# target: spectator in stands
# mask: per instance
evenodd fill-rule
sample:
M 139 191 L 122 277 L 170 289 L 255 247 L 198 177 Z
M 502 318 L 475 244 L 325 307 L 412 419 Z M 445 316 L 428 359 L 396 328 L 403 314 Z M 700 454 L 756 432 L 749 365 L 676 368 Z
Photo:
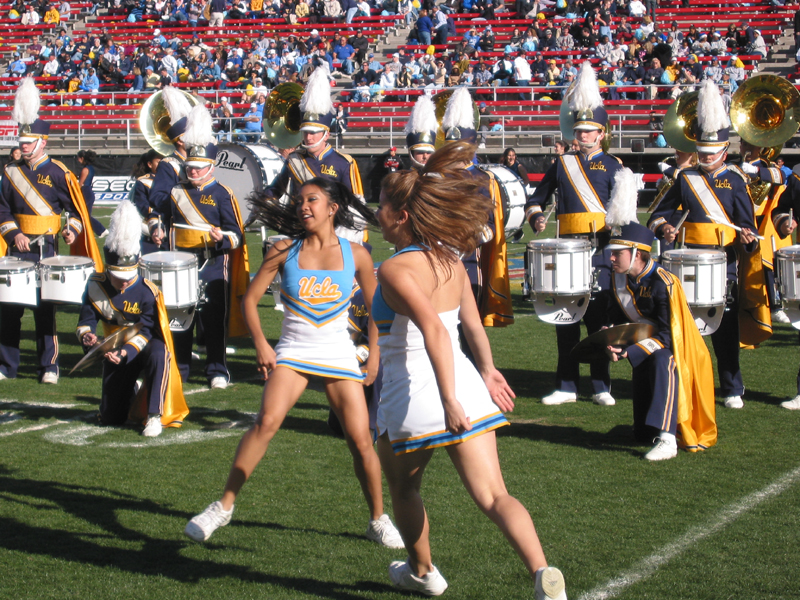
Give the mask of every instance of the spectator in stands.
M 363 85 L 369 86 L 377 81 L 379 77 L 376 72 L 369 68 L 369 64 L 365 61 L 361 63 L 361 69 L 354 74 L 352 79 L 354 87 L 365 86 Z
M 482 52 L 490 52 L 494 51 L 496 39 L 495 35 L 492 29 L 491 25 L 487 25 L 482 32 L 480 37 L 478 50 Z
M 381 73 L 378 84 L 383 90 L 390 90 L 395 88 L 397 84 L 397 75 L 391 68 L 388 62 Z M 442 80 L 442 85 L 444 82 L 444 77 Z
M 550 86 L 554 86 L 558 85 L 561 79 L 561 72 L 557 64 L 556 60 L 552 59 L 548 62 L 548 67 L 544 75 L 545 83 Z
M 731 93 L 742 83 L 745 77 L 745 74 L 743 62 L 735 55 L 729 58 L 728 64 L 725 70 L 730 77 L 730 80 L 735 83 L 736 88 Z
M 235 130 L 239 135 L 236 136 L 236 141 L 248 143 L 256 143 L 260 139 L 262 131 L 261 117 L 258 112 L 257 105 L 254 101 L 250 106 L 249 111 L 243 116 L 243 127 Z
M 53 24 L 58 25 L 61 19 L 59 13 L 57 9 L 54 5 L 49 5 L 49 6 L 44 16 L 44 23 L 49 24 Z
M 464 35 L 462 38 L 462 43 L 463 47 L 466 52 L 470 53 L 476 50 L 479 46 L 480 36 L 478 35 L 475 27 L 471 27 Z
M 46 76 L 51 77 L 55 77 L 61 71 L 61 66 L 55 54 L 52 54 L 47 62 L 44 67 L 43 72 Z
M 26 74 L 28 68 L 26 62 L 21 59 L 19 52 L 14 52 L 12 60 L 9 64 L 7 73 L 11 76 L 20 77 Z
M 658 87 L 656 87 L 662 83 L 662 76 L 664 72 L 660 62 L 657 58 L 653 58 L 650 63 L 650 67 L 646 70 L 643 83 L 647 86 L 648 92 L 648 99 L 652 100 L 657 98 L 659 91 Z
M 495 85 L 507 86 L 514 73 L 514 65 L 510 53 L 505 52 L 503 57 L 498 60 L 493 67 L 493 80 Z
M 353 20 L 356 16 L 358 12 L 358 6 L 356 0 L 342 0 L 342 8 L 345 15 L 345 24 L 351 24 Z
M 574 37 L 570 33 L 568 24 L 563 24 L 556 39 L 558 45 L 558 49 L 566 51 L 573 49 L 575 45 L 575 41 Z
M 514 76 L 517 86 L 524 87 L 529 87 L 532 77 L 532 72 L 524 51 L 520 50 L 514 62 Z M 529 99 L 523 91 L 519 95 L 521 100 L 533 99 L 533 91 L 530 92 L 531 97 Z
M 706 34 L 702 33 L 692 46 L 692 53 L 697 55 L 702 56 L 710 55 L 711 51 L 711 45 Z
M 40 20 L 40 15 L 36 12 L 34 10 L 32 5 L 28 5 L 25 12 L 22 14 L 21 21 L 21 25 L 31 26 L 39 24 Z
M 336 60 L 340 61 L 340 65 L 339 70 L 347 75 L 351 75 L 354 70 L 354 64 L 352 59 L 355 53 L 355 49 L 348 42 L 344 36 L 340 36 L 333 50 L 333 55 Z
M 479 87 L 485 87 L 489 86 L 492 79 L 492 74 L 486 63 L 484 62 L 479 64 L 478 72 L 475 75 L 475 85 Z
M 448 34 L 448 23 L 446 14 L 436 5 L 433 10 L 433 33 L 434 31 L 436 36 L 435 43 L 437 44 L 446 45 Z
M 724 72 L 724 70 L 721 66 L 718 58 L 714 58 L 704 72 L 705 77 L 711 79 L 716 83 L 721 83 Z
M 369 40 L 363 35 L 363 31 L 359 29 L 356 34 L 348 39 L 348 43 L 355 51 L 353 58 L 354 61 L 360 64 L 364 61 L 369 48 Z
M 643 3 L 639 0 L 631 0 L 628 7 L 628 11 L 630 16 L 634 18 L 642 18 L 647 14 L 647 9 Z
M 60 16 L 60 21 L 63 22 L 68 20 L 71 15 L 71 7 L 67 0 L 62 0 L 58 8 L 58 12 Z M 90 14 L 94 14 L 94 10 L 96 10 L 96 5 L 93 4 Z
M 224 15 L 226 8 L 226 0 L 211 0 L 210 15 L 208 26 L 212 28 L 222 28 L 224 21 Z
M 435 64 L 433 75 L 433 83 L 437 86 L 444 87 L 448 73 L 443 60 L 438 59 Z
M 581 31 L 580 37 L 576 39 L 576 47 L 581 48 L 585 50 L 589 50 L 595 47 L 597 43 L 597 38 L 596 36 L 589 27 L 584 26 Z
M 160 84 L 160 76 L 155 73 L 153 65 L 148 64 L 145 70 L 144 79 L 143 83 L 145 92 L 152 92 L 156 90 Z
M 117 65 L 112 64 L 106 69 L 102 68 L 98 70 L 98 76 L 100 80 L 101 86 L 110 91 L 120 91 L 124 89 L 124 76 Z
M 599 44 L 595 48 L 595 53 L 598 58 L 602 60 L 609 60 L 614 49 L 614 46 L 610 42 L 608 36 L 602 36 Z
M 431 45 L 431 31 L 433 27 L 433 22 L 431 19 L 427 10 L 423 8 L 420 12 L 419 17 L 416 23 L 416 28 L 418 36 L 418 40 L 421 45 L 426 46 Z
M 198 0 L 190 0 L 186 12 L 188 23 L 188 27 L 192 28 L 196 28 L 198 26 L 198 22 L 203 15 L 203 11 L 204 7 Z
M 767 57 L 768 51 L 764 40 L 759 30 L 754 30 L 754 41 L 751 46 L 752 50 L 750 51 L 761 55 L 762 59 Z
M 691 54 L 687 59 L 685 67 L 689 70 L 691 74 L 694 79 L 697 83 L 703 79 L 703 69 L 699 62 L 698 56 Z

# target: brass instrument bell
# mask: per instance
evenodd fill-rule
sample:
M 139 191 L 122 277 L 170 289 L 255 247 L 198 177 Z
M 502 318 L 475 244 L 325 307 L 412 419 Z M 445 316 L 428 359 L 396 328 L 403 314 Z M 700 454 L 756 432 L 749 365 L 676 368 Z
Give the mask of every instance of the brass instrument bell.
M 732 97 L 730 111 L 731 122 L 734 129 L 743 140 L 756 147 L 769 148 L 781 145 L 794 136 L 798 129 L 796 105 L 800 96 L 794 85 L 784 78 L 773 75 L 759 75 L 748 79 L 737 89 Z
M 698 92 L 689 92 L 681 95 L 669 106 L 664 119 L 663 132 L 666 142 L 675 149 L 686 153 L 694 153 L 696 149 L 696 135 L 695 130 L 697 119 Z
M 287 82 L 278 85 L 270 93 L 266 101 L 263 113 L 262 126 L 266 139 L 279 148 L 284 149 L 297 147 L 302 141 L 303 137 L 300 129 L 303 119 L 303 114 L 300 109 L 300 101 L 305 89 L 299 84 L 292 82 Z
M 164 156 L 169 156 L 175 151 L 172 141 L 165 135 L 171 124 L 171 119 L 163 100 L 162 92 L 158 91 L 149 97 L 145 102 L 140 111 L 139 122 L 139 127 L 149 146 Z M 180 90 L 187 99 L 192 107 L 202 104 L 202 100 L 184 91 Z

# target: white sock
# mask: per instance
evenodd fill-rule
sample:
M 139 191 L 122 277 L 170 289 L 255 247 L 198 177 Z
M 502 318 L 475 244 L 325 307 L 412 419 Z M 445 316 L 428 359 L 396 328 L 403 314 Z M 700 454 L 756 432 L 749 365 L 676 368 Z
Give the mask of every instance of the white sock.
M 676 444 L 676 437 L 675 435 L 665 431 L 661 431 L 660 435 L 660 439 L 661 439 L 668 442 L 672 444 Z

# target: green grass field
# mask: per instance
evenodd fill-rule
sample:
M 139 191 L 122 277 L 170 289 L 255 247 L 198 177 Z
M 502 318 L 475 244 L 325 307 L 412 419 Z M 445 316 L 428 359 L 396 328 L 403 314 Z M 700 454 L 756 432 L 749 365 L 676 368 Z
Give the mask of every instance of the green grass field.
M 101 428 L 91 423 L 100 397 L 99 365 L 70 377 L 65 374 L 82 356 L 73 334 L 78 312 L 73 308 L 59 311 L 62 377 L 58 387 L 36 384 L 31 313 L 24 315 L 23 365 L 18 380 L 0 383 L 0 598 L 108 599 L 267 598 L 390 599 L 408 597 L 390 587 L 387 565 L 406 554 L 379 547 L 363 538 L 368 516 L 344 442 L 328 433 L 326 400 L 318 388 L 305 392 L 238 501 L 233 521 L 203 546 L 191 542 L 181 534 L 187 520 L 220 495 L 238 440 L 259 408 L 261 387 L 254 379 L 253 351 L 248 339 L 232 340 L 239 351 L 229 359 L 235 385 L 224 391 L 207 392 L 199 363 L 185 388 L 191 412 L 183 428 L 166 430 L 159 438 L 145 439 L 134 429 Z M 509 415 L 512 425 L 499 431 L 498 444 L 508 488 L 530 510 L 550 562 L 564 570 L 570 599 L 800 599 L 800 451 L 800 415 L 777 406 L 794 392 L 799 356 L 795 329 L 782 325 L 762 348 L 742 354 L 746 389 L 744 410 L 730 411 L 718 404 L 719 444 L 702 454 L 680 453 L 675 460 L 650 465 L 640 457 L 648 448 L 633 441 L 628 363 L 612 367 L 616 407 L 598 407 L 587 401 L 547 408 L 538 401 L 551 391 L 556 360 L 554 328 L 537 320 L 530 304 L 522 302 L 516 281 L 516 324 L 489 332 L 496 362 L 517 393 L 517 409 Z M 423 491 L 430 520 L 434 561 L 450 584 L 446 598 L 532 599 L 533 587 L 524 568 L 496 528 L 473 506 L 444 452 L 438 452 L 427 471 Z M 262 323 L 269 339 L 277 339 L 281 318 L 269 296 L 262 299 Z M 374 234 L 376 261 L 389 256 L 389 246 Z M 252 235 L 251 256 L 260 258 L 259 239 Z M 513 255 L 522 254 L 524 242 L 510 246 Z

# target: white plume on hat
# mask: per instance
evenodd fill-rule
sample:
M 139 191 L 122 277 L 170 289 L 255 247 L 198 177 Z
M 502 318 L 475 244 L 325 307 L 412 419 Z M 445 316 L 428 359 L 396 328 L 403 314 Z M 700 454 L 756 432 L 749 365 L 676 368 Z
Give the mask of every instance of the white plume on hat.
M 162 91 L 162 98 L 167 111 L 170 117 L 170 124 L 173 125 L 179 120 L 184 117 L 188 117 L 192 107 L 189 101 L 181 91 L 172 86 L 165 86 Z
M 39 90 L 36 86 L 32 77 L 24 78 L 15 95 L 14 106 L 12 112 L 12 119 L 19 124 L 25 124 L 29 125 L 33 123 L 38 119 L 38 115 L 41 104 Z
M 126 199 L 120 202 L 112 215 L 105 243 L 105 247 L 120 256 L 134 256 L 139 254 L 142 231 L 142 218 L 135 205 L 130 200 Z
M 702 132 L 710 133 L 729 128 L 730 126 L 730 121 L 725 109 L 722 98 L 719 92 L 717 84 L 711 79 L 706 79 L 701 86 L 698 96 L 697 113 L 697 120 L 698 126 Z
M 213 128 L 213 120 L 208 110 L 204 105 L 196 105 L 191 110 L 188 116 L 187 121 L 186 130 L 182 138 L 186 147 L 200 146 L 205 148 L 206 146 L 214 141 Z
M 471 129 L 475 129 L 475 114 L 472 97 L 466 87 L 459 87 L 453 93 L 447 103 L 446 111 L 442 120 L 442 129 L 446 131 L 454 127 L 459 127 Z
M 614 184 L 609 201 L 609 206 L 605 220 L 607 225 L 613 228 L 618 228 L 626 225 L 630 223 L 638 223 L 637 210 L 638 189 L 636 178 L 633 172 L 628 167 L 623 167 L 616 174 L 614 180 Z
M 568 105 L 572 111 L 586 110 L 587 109 L 591 110 L 603 105 L 603 103 L 596 74 L 589 60 L 585 60 L 582 64 L 575 83 L 568 93 Z
M 428 132 L 435 132 L 438 127 L 438 123 L 436 119 L 434 104 L 428 96 L 423 95 L 416 101 L 409 119 L 406 124 L 404 130 L 405 134 Z
M 300 100 L 299 107 L 302 112 L 317 115 L 324 115 L 333 111 L 333 105 L 330 94 L 330 84 L 328 79 L 326 70 L 317 66 L 309 77 L 305 90 Z

